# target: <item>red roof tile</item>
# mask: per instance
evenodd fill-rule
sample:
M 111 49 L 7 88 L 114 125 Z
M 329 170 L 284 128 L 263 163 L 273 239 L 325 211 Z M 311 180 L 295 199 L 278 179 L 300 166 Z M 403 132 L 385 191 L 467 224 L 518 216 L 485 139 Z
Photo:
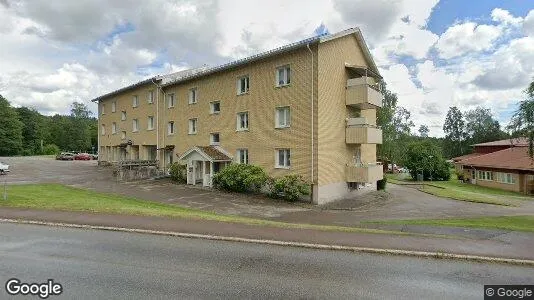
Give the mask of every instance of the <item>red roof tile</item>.
M 455 162 L 457 162 L 470 158 L 482 155 L 485 155 L 481 153 L 471 153 L 469 154 L 453 158 L 451 159 Z
M 197 147 L 213 160 L 216 161 L 228 161 L 232 160 L 231 158 L 221 151 L 215 147 L 213 146 L 197 146 Z
M 460 163 L 465 166 L 474 166 L 506 169 L 519 170 L 527 170 L 534 171 L 534 159 L 530 158 L 528 154 L 528 147 L 513 147 L 507 149 L 462 160 Z
M 517 147 L 528 146 L 528 139 L 525 137 L 522 137 L 518 138 L 508 139 L 502 140 L 489 142 L 485 143 L 475 144 L 472 146 L 513 146 Z

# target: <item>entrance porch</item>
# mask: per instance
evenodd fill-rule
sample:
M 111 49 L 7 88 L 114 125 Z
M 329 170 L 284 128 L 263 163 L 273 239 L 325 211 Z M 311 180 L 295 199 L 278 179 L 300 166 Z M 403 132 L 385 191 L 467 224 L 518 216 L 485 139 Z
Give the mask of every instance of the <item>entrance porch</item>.
M 206 187 L 212 187 L 212 180 L 214 175 L 227 165 L 231 163 L 232 159 L 227 151 L 217 146 L 195 146 L 187 151 L 179 157 L 179 160 L 187 163 L 187 184 L 194 185 L 200 184 Z

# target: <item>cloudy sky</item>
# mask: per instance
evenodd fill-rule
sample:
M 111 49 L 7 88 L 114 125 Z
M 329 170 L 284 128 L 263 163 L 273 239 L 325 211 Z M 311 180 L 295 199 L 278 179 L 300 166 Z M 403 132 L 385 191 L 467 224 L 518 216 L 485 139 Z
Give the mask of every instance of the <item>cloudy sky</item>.
M 16 106 L 32 106 L 44 114 L 67 113 L 72 101 L 84 101 L 96 112 L 96 106 L 88 101 L 94 97 L 155 74 L 160 74 L 203 65 L 215 65 L 309 37 L 323 24 L 331 33 L 355 26 L 360 27 L 389 88 L 399 95 L 399 104 L 410 110 L 415 123 L 428 125 L 432 136 L 441 136 L 443 120 L 449 106 L 455 105 L 464 110 L 480 106 L 491 108 L 497 119 L 505 124 L 522 98 L 522 91 L 534 77 L 534 6 L 531 0 L 480 0 L 476 1 L 454 0 L 269 0 L 153 0 L 149 1 L 67 0 L 0 0 L 0 93 Z

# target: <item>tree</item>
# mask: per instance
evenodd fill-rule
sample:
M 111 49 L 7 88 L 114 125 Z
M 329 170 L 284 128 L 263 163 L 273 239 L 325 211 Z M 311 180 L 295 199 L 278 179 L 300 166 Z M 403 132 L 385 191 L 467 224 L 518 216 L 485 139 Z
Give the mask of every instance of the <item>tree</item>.
M 465 130 L 465 123 L 461 111 L 456 107 L 450 107 L 447 113 L 445 121 L 443 126 L 443 130 L 445 134 L 444 144 L 446 149 L 446 156 L 451 157 L 455 157 L 464 154 L 465 148 L 465 139 L 466 135 Z
M 21 121 L 19 120 L 18 115 L 15 109 L 11 107 L 9 102 L 0 94 L 0 156 L 4 156 L 15 155 L 21 151 L 22 147 L 22 131 L 23 125 Z
M 443 159 L 440 148 L 436 146 L 433 142 L 427 140 L 420 142 L 413 142 L 407 145 L 406 158 L 404 162 L 405 167 L 409 170 L 411 177 L 416 180 L 418 174 L 422 174 L 424 180 L 450 180 L 450 175 L 448 163 Z
M 85 151 L 91 148 L 91 141 L 90 130 L 89 126 L 91 113 L 85 104 L 77 102 L 73 102 L 71 106 L 71 114 L 69 120 L 71 124 L 67 129 L 68 134 L 69 142 L 71 149 L 79 151 Z
M 426 138 L 428 137 L 429 129 L 426 125 L 421 125 L 419 128 L 418 132 L 419 132 L 420 137 Z
M 508 128 L 514 131 L 514 136 L 526 136 L 529 140 L 529 156 L 534 159 L 534 80 L 525 91 L 527 99 L 524 100 L 519 103 L 519 107 L 512 117 Z
M 497 140 L 502 139 L 506 137 L 506 133 L 501 130 L 500 125 L 498 121 L 494 119 L 490 109 L 478 107 L 476 109 L 468 111 L 465 115 L 466 123 L 466 133 L 471 144 L 483 143 Z
M 43 150 L 41 146 L 45 139 L 46 132 L 45 123 L 45 118 L 37 110 L 25 107 L 21 107 L 16 109 L 20 120 L 23 124 L 22 132 L 23 140 L 23 153 L 30 155 L 36 154 L 40 154 Z

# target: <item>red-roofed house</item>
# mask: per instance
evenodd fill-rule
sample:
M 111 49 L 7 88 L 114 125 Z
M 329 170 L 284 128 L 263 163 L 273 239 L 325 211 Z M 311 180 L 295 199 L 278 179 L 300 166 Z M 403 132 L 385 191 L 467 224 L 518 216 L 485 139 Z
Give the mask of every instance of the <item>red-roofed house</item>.
M 529 157 L 528 150 L 528 140 L 525 138 L 519 138 L 479 144 L 474 145 L 474 153 L 454 158 L 457 170 L 461 171 L 466 179 L 474 184 L 529 194 L 534 194 L 534 160 Z

